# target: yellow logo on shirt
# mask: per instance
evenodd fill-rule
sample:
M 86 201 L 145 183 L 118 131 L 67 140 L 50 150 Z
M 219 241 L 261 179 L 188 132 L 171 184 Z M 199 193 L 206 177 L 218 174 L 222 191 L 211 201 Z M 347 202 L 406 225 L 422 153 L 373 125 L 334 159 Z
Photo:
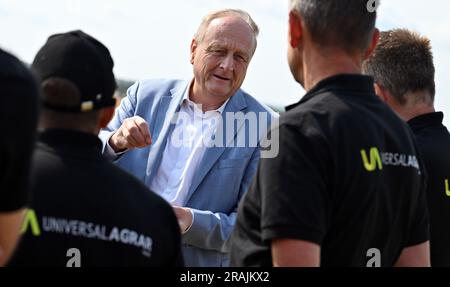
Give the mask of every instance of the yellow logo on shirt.
M 445 181 L 445 187 L 446 195 L 450 197 L 450 194 L 449 181 L 447 178 Z
M 370 161 L 369 161 L 365 150 L 363 148 L 361 151 L 362 160 L 365 168 L 367 171 L 371 172 L 378 168 L 380 170 L 384 169 L 383 168 L 382 162 L 378 148 L 374 147 L 373 146 L 370 150 Z
M 26 232 L 28 230 L 28 226 L 31 226 L 31 230 L 33 235 L 36 236 L 40 236 L 41 234 L 41 232 L 36 214 L 34 210 L 30 209 L 29 208 L 26 212 L 26 213 L 22 226 L 21 232 L 22 234 Z

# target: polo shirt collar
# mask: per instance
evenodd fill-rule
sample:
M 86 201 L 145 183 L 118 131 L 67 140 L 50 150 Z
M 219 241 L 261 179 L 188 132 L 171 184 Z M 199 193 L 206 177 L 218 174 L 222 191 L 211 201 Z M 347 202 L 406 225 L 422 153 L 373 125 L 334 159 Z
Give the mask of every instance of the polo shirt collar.
M 408 123 L 413 130 L 420 130 L 420 129 L 432 126 L 441 126 L 443 121 L 444 115 L 442 112 L 431 112 L 433 113 L 429 113 L 421 115 L 420 115 L 408 121 Z
M 190 88 L 193 83 L 193 79 L 189 84 L 183 95 L 182 102 L 182 104 L 187 105 L 191 105 L 192 107 L 199 104 L 197 104 L 191 100 L 190 99 Z M 225 108 L 231 97 L 230 97 L 217 109 L 211 111 L 209 112 L 213 112 L 214 111 L 219 113 L 222 114 Z
M 311 90 L 307 92 L 301 100 L 297 103 L 286 107 L 287 111 L 294 108 L 299 105 L 309 100 L 315 95 L 319 93 L 323 93 L 327 91 L 342 91 L 349 94 L 353 93 L 357 93 L 363 95 L 371 94 L 375 97 L 374 86 L 374 81 L 372 77 L 364 75 L 358 74 L 340 74 L 338 75 L 332 76 L 322 80 L 314 86 Z

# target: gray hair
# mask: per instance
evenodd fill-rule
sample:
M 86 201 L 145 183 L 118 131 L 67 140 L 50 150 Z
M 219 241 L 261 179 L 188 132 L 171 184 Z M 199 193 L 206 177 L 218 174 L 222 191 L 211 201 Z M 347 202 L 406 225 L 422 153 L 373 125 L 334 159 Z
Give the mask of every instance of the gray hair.
M 434 101 L 435 91 L 435 68 L 433 62 L 433 56 L 429 39 L 406 29 L 395 29 L 381 33 L 380 40 L 373 54 L 363 65 L 363 72 L 375 78 L 376 83 L 389 91 L 399 104 L 404 105 L 411 103 L 423 102 L 432 105 Z M 407 98 L 407 92 L 428 91 L 430 94 L 422 98 Z
M 347 52 L 362 51 L 366 50 L 370 43 L 375 28 L 376 16 L 376 11 L 368 10 L 369 0 L 290 0 L 289 5 L 291 11 L 295 11 L 302 17 L 313 40 L 318 44 L 325 46 L 338 46 L 342 48 Z
M 259 33 L 259 28 L 257 25 L 248 13 L 242 10 L 238 9 L 225 9 L 221 10 L 215 11 L 208 14 L 203 18 L 201 23 L 195 35 L 195 39 L 197 43 L 201 43 L 204 39 L 205 34 L 208 27 L 211 22 L 216 19 L 231 15 L 239 17 L 247 23 L 254 32 L 255 42 Z

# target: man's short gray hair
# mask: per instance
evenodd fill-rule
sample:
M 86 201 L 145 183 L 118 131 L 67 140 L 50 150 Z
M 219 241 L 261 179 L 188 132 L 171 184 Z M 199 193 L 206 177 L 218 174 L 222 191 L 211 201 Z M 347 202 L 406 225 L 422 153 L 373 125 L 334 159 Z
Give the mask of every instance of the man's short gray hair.
M 310 33 L 313 41 L 320 45 L 327 46 L 337 46 L 343 48 L 346 52 L 365 51 L 369 45 L 375 28 L 376 16 L 376 11 L 369 11 L 368 6 L 369 0 L 290 0 L 289 5 L 291 11 L 295 11 L 301 16 L 305 23 L 306 27 Z
M 211 22 L 216 19 L 232 15 L 240 18 L 246 22 L 250 27 L 254 34 L 255 42 L 259 33 L 259 28 L 257 25 L 248 13 L 242 10 L 238 9 L 224 9 L 222 10 L 215 11 L 208 14 L 203 18 L 201 23 L 195 35 L 195 39 L 197 43 L 201 43 L 204 39 L 205 34 L 208 27 Z

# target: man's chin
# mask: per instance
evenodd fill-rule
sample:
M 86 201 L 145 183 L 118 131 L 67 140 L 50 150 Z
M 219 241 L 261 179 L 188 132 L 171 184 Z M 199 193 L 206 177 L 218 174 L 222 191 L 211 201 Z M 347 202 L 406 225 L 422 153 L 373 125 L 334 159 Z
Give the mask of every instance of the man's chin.
M 229 98 L 232 94 L 230 89 L 228 88 L 214 88 L 209 90 L 210 92 L 209 94 L 215 97 L 222 98 Z

